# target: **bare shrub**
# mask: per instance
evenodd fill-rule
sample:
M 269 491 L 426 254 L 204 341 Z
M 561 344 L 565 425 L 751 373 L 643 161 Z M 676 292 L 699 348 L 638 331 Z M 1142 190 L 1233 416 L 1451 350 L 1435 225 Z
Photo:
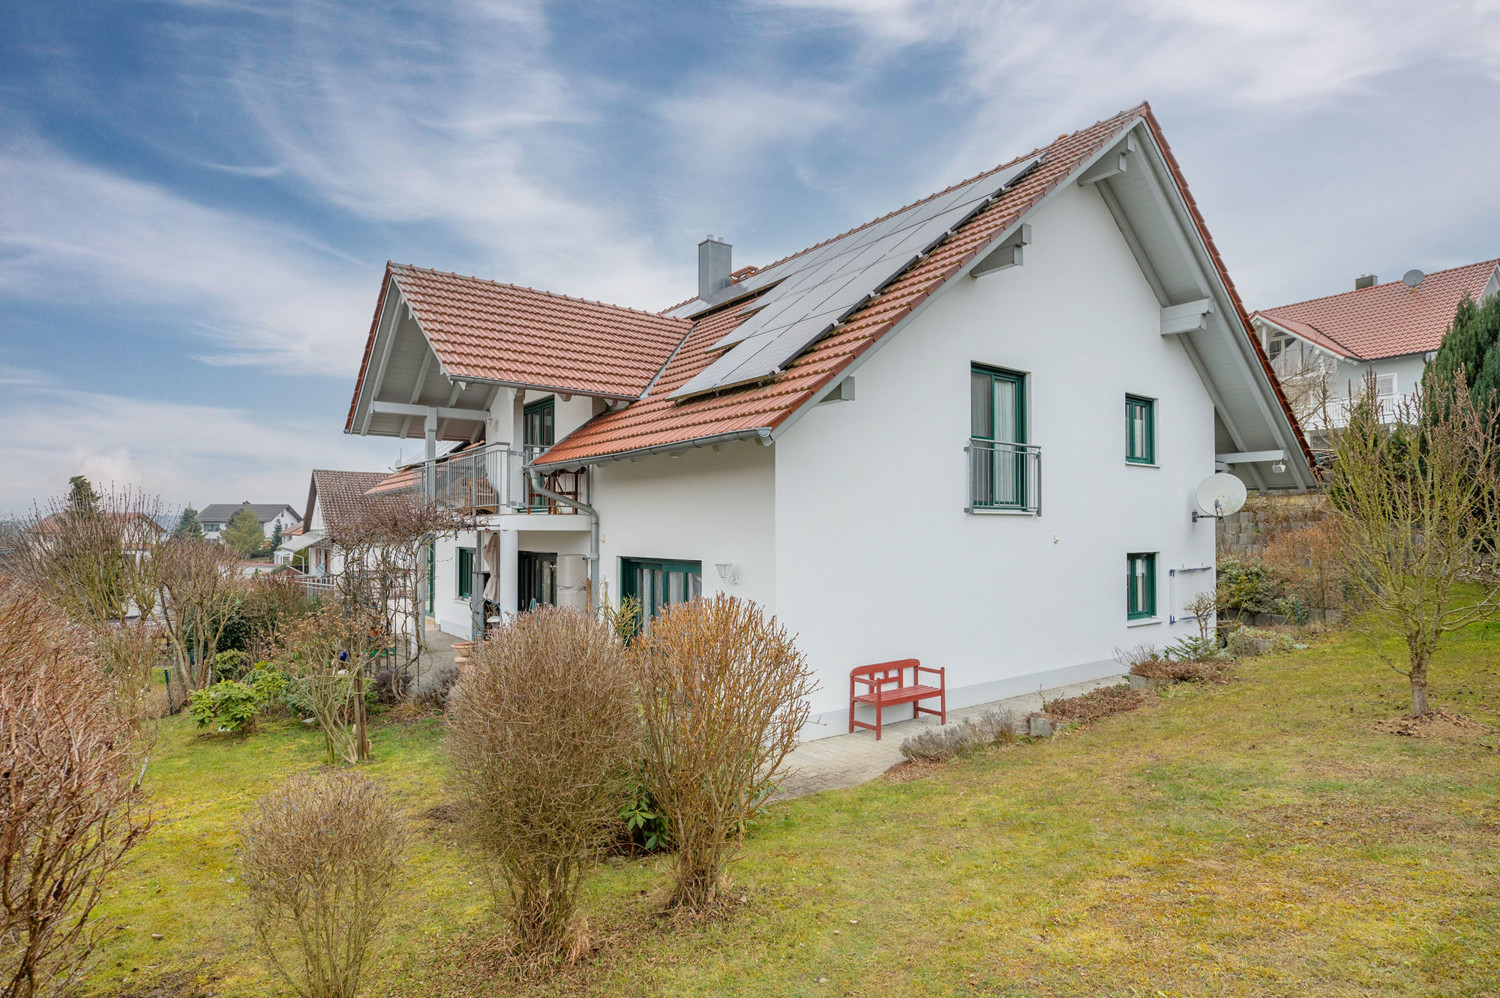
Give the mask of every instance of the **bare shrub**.
M 161 648 L 163 638 L 159 628 L 151 623 L 137 621 L 99 627 L 93 631 L 93 650 L 96 663 L 113 686 L 112 703 L 129 723 L 136 724 L 149 714 L 147 700 L 158 685 L 157 665 L 162 661 Z
M 388 911 L 390 898 L 398 884 L 407 837 L 405 822 L 390 797 L 373 782 L 346 770 L 302 775 L 262 798 L 242 822 L 240 863 L 256 934 L 276 971 L 304 998 L 354 998 L 367 954 Z
M 642 764 L 644 783 L 669 823 L 676 867 L 673 903 L 691 910 L 703 910 L 716 900 L 726 867 L 741 845 L 745 824 L 770 793 L 809 713 L 807 699 L 816 687 L 804 658 L 783 626 L 751 602 L 722 594 L 669 607 L 631 646 L 647 735 Z
M 579 612 L 558 608 L 542 608 L 513 617 L 475 650 L 449 698 L 448 742 L 456 786 L 466 803 L 466 824 L 505 887 L 495 891 L 507 908 L 518 953 L 533 962 L 581 952 L 585 934 L 576 910 L 582 877 L 617 830 L 620 810 L 628 800 L 627 773 L 639 733 L 632 679 L 620 643 L 606 626 Z
M 1193 617 L 1198 627 L 1200 639 L 1205 640 L 1215 637 L 1219 601 L 1216 589 L 1198 591 L 1184 603 L 1184 610 Z
M 110 875 L 148 831 L 151 820 L 135 778 L 136 746 L 130 713 L 114 700 L 115 682 L 99 668 L 87 644 L 68 632 L 59 613 L 19 584 L 0 581 L 0 805 L 0 993 L 12 998 L 60 994 L 75 980 L 99 938 L 87 924 Z
M 330 600 L 292 625 L 282 637 L 280 661 L 296 684 L 295 702 L 315 716 L 324 735 L 329 764 L 341 761 L 352 764 L 368 758 L 369 746 L 365 728 L 364 683 L 372 642 L 382 626 L 379 616 L 362 607 Z
M 1344 612 L 1351 609 L 1355 586 L 1349 575 L 1349 567 L 1341 552 L 1341 536 L 1342 526 L 1336 517 L 1330 516 L 1321 520 L 1277 534 L 1266 546 L 1262 556 L 1265 563 L 1276 573 L 1286 579 L 1296 598 L 1308 606 L 1320 609 L 1325 620 L 1329 610 Z
M 907 761 L 942 762 L 967 755 L 977 750 L 993 744 L 1012 744 L 1018 739 L 1016 719 L 1012 711 L 990 709 L 976 718 L 970 718 L 958 723 L 927 729 L 903 740 L 899 750 Z
M 1136 663 L 1130 669 L 1131 674 L 1145 678 L 1178 682 L 1227 682 L 1232 673 L 1232 662 L 1223 658 L 1187 659 L 1172 659 L 1159 658 L 1142 660 Z
M 1145 675 L 1138 669 L 1153 667 L 1154 663 L 1164 662 L 1165 658 L 1155 645 L 1143 643 L 1131 648 L 1115 647 L 1115 658 L 1130 674 Z
M 176 655 L 178 671 L 187 690 L 202 688 L 209 681 L 211 664 L 222 636 L 231 621 L 245 585 L 239 576 L 233 556 L 221 545 L 207 540 L 185 537 L 175 537 L 157 546 L 154 558 L 159 595 L 160 617 L 164 631 Z

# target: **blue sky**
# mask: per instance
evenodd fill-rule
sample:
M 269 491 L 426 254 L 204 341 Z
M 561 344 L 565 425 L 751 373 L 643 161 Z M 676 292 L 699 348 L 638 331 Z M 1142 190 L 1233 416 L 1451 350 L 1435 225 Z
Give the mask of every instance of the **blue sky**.
M 402 445 L 340 432 L 386 258 L 655 309 L 691 293 L 696 242 L 708 231 L 728 237 L 740 264 L 777 258 L 1130 105 L 1151 99 L 1246 303 L 1261 307 L 1349 289 L 1356 273 L 1396 276 L 1500 256 L 1500 0 L 1460 2 L 1153 0 L 928 3 L 917 0 L 751 0 L 736 3 L 322 2 L 21 0 L 8 6 L 0 66 L 0 514 L 62 490 L 71 473 L 159 493 L 170 503 L 303 501 L 311 467 L 389 468 Z

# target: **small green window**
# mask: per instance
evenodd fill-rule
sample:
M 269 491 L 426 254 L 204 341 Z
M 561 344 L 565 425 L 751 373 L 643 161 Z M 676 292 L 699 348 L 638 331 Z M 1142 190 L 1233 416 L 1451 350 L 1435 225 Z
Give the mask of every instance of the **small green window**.
M 457 590 L 458 598 L 466 600 L 472 596 L 472 588 L 475 550 L 471 548 L 461 547 L 457 549 Z
M 1127 620 L 1147 619 L 1156 616 L 1156 553 L 1136 553 L 1127 555 Z
M 1127 395 L 1125 400 L 1127 423 L 1127 443 L 1126 458 L 1128 462 L 1140 464 L 1155 464 L 1155 452 L 1154 400 L 1135 396 Z

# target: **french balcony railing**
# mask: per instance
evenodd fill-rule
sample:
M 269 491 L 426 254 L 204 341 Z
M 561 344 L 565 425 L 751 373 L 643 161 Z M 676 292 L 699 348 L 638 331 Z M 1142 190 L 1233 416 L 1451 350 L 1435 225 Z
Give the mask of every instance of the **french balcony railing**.
M 975 438 L 971 438 L 966 450 L 969 471 L 967 512 L 1013 512 L 1041 515 L 1041 449 L 1036 446 Z
M 543 486 L 549 491 L 578 501 L 587 502 L 587 472 L 583 468 L 573 471 L 560 470 L 546 472 L 541 475 Z M 578 509 L 534 490 L 529 475 L 526 480 L 526 502 L 520 511 L 533 513 L 576 514 Z M 523 452 L 528 467 L 539 454 L 549 449 L 549 445 L 525 445 Z

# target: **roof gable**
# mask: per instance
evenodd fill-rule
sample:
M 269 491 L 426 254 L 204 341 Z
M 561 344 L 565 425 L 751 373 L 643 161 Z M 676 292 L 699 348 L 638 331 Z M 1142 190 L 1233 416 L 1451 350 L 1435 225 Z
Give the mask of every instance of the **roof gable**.
M 1226 299 L 1229 313 L 1220 317 L 1236 347 L 1214 360 L 1222 376 L 1247 381 L 1244 400 L 1235 402 L 1239 410 L 1265 422 L 1264 432 L 1302 455 L 1305 468 L 1312 466 L 1311 453 L 1250 328 L 1247 315 L 1148 105 L 1143 104 L 1026 154 L 982 176 L 1040 157 L 1042 163 L 956 228 L 832 330 L 809 346 L 772 378 L 712 395 L 673 400 L 674 392 L 714 361 L 713 345 L 734 339 L 726 334 L 745 319 L 746 303 L 740 301 L 703 314 L 648 396 L 620 410 L 600 415 L 557 443 L 537 464 L 557 466 L 740 437 L 772 438 L 778 434 L 950 280 L 974 267 L 1055 190 L 1074 179 L 1143 123 L 1180 198 L 1190 235 L 1170 234 L 1185 252 L 1194 238 Z M 1179 299 L 1182 289 L 1162 287 L 1163 278 L 1152 278 L 1164 306 Z M 1194 282 L 1194 296 L 1218 293 Z M 1214 373 L 1200 363 L 1200 374 L 1209 381 Z M 1250 452 L 1259 449 L 1244 445 L 1233 449 Z
M 315 510 L 322 510 L 322 534 L 335 536 L 352 528 L 360 512 L 370 504 L 404 501 L 410 501 L 405 494 L 390 496 L 366 496 L 367 492 L 387 478 L 387 472 L 360 472 L 317 469 L 312 472 L 307 506 L 303 522 L 311 533 Z
M 1256 316 L 1349 360 L 1371 360 L 1437 350 L 1464 295 L 1479 299 L 1500 287 L 1500 258 L 1428 274 L 1414 289 L 1400 281 L 1257 311 Z

